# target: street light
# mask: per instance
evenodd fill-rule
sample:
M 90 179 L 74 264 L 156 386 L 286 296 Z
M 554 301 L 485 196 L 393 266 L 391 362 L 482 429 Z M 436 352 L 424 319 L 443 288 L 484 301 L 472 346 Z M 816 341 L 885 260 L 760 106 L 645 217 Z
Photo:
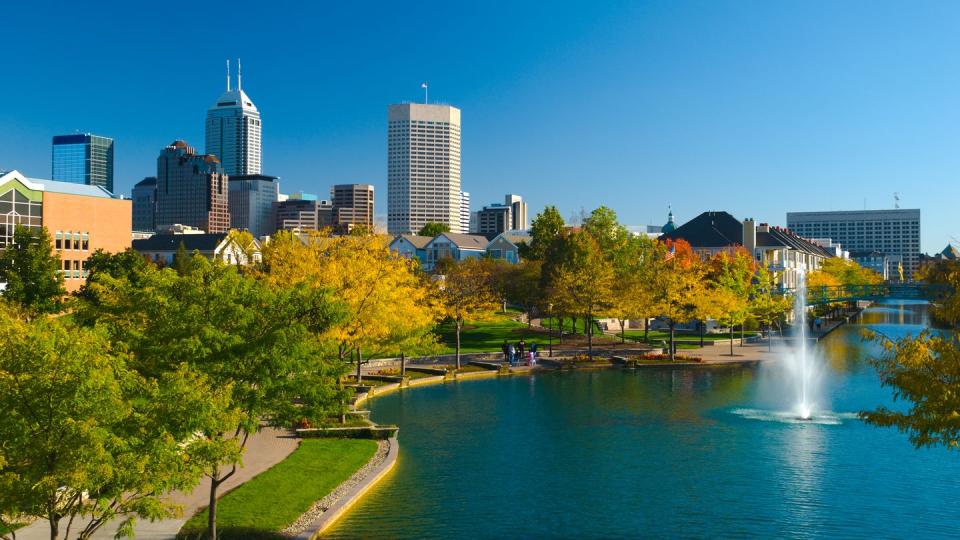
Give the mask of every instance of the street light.
M 551 359 L 553 355 L 552 346 L 552 312 L 553 304 L 548 304 L 548 354 Z

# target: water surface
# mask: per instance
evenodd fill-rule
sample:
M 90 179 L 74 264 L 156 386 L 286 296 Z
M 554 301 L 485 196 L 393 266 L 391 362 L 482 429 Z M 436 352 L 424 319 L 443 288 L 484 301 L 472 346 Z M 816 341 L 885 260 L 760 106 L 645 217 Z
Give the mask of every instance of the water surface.
M 381 398 L 370 403 L 376 421 L 401 425 L 401 453 L 396 469 L 329 534 L 335 538 L 374 537 L 405 538 L 787 537 L 792 538 L 928 538 L 957 536 L 960 522 L 959 455 L 940 449 L 915 450 L 900 432 L 865 425 L 854 417 L 857 411 L 892 402 L 889 389 L 883 389 L 867 359 L 878 347 L 861 339 L 862 329 L 873 328 L 893 337 L 921 331 L 926 323 L 924 305 L 891 303 L 866 310 L 860 323 L 838 329 L 818 346 L 826 364 L 825 391 L 831 401 L 822 421 L 799 422 L 778 412 L 766 383 L 772 368 L 752 367 L 553 373 L 425 387 Z

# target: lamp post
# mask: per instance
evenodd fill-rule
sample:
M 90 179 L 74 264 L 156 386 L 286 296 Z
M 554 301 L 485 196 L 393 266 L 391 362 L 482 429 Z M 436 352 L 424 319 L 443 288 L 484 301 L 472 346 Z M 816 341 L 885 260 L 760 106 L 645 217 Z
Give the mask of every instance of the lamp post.
M 548 353 L 551 359 L 553 355 L 552 346 L 552 309 L 553 305 L 549 303 L 548 308 Z

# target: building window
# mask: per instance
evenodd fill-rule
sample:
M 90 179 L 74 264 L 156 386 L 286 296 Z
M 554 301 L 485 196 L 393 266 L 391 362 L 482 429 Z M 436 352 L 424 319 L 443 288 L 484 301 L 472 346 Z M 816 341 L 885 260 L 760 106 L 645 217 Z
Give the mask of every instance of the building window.
M 55 234 L 55 249 L 58 250 L 62 250 L 63 248 L 63 233 L 59 231 L 58 230 Z
M 82 236 L 82 250 L 87 251 L 89 250 L 89 234 L 87 233 L 83 233 Z

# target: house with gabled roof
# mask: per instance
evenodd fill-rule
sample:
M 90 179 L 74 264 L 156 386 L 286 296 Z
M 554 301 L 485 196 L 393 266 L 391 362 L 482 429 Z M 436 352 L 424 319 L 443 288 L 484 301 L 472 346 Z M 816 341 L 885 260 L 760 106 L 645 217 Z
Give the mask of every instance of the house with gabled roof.
M 402 257 L 410 259 L 415 258 L 419 260 L 422 265 L 426 260 L 426 247 L 433 238 L 428 236 L 424 236 L 407 234 L 402 234 L 395 237 L 391 242 L 388 247 L 390 251 L 395 253 Z
M 490 241 L 485 249 L 488 257 L 503 260 L 515 265 L 521 261 L 519 251 L 521 245 L 530 243 L 530 239 L 529 235 L 522 235 L 509 231 L 497 235 Z
M 489 242 L 485 236 L 444 232 L 432 239 L 425 247 L 426 259 L 422 261 L 424 270 L 432 271 L 438 261 L 445 259 L 450 259 L 455 262 L 459 262 L 468 258 L 483 258 L 486 254 L 486 248 Z
M 663 241 L 683 239 L 689 243 L 696 254 L 706 260 L 722 252 L 731 253 L 740 247 L 753 255 L 757 262 L 773 272 L 780 287 L 787 288 L 797 288 L 800 273 L 817 271 L 825 259 L 834 256 L 831 252 L 808 239 L 802 237 L 783 227 L 772 227 L 765 223 L 757 224 L 750 218 L 741 222 L 726 211 L 711 211 L 703 213 L 672 231 L 665 233 L 659 238 Z

